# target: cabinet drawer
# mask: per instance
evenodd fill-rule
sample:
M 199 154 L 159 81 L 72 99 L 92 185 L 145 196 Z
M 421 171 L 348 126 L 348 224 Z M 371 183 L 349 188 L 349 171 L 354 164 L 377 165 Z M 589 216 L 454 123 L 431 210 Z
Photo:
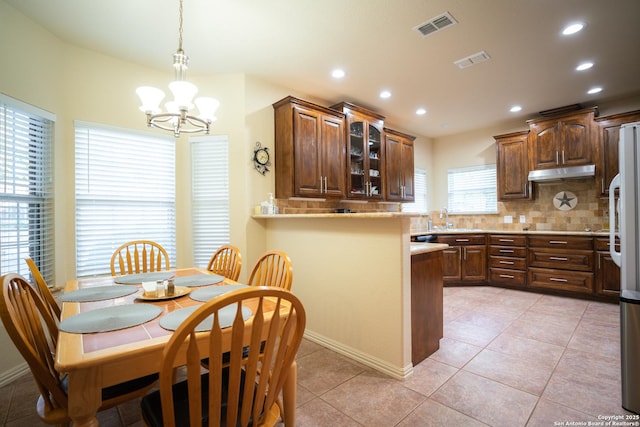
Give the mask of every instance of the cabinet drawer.
M 517 257 L 525 258 L 527 253 L 526 248 L 522 247 L 497 246 L 496 246 L 492 245 L 490 248 L 490 255 L 498 256 L 502 256 Z
M 489 238 L 489 242 L 491 245 L 506 246 L 517 246 L 526 247 L 526 236 L 522 235 L 491 235 Z
M 495 268 L 502 268 L 520 270 L 526 270 L 526 259 L 522 258 L 513 258 L 498 256 L 490 256 L 490 267 Z
M 437 235 L 437 243 L 445 243 L 451 246 L 472 245 L 482 245 L 486 243 L 486 235 L 457 234 L 455 235 Z
M 577 250 L 569 252 L 564 250 L 530 248 L 528 252 L 529 267 L 540 267 L 566 270 L 593 271 L 594 261 L 594 253 L 591 251 Z
M 529 268 L 528 273 L 528 282 L 529 286 L 571 291 L 585 293 L 592 293 L 594 278 L 592 273 L 565 271 L 537 268 Z
M 557 236 L 551 236 L 547 235 L 545 236 L 529 236 L 528 241 L 529 247 L 555 248 L 562 249 L 586 249 L 590 250 L 593 249 L 593 239 L 590 237 L 568 236 L 561 235 Z
M 595 251 L 609 251 L 610 246 L 610 242 L 609 239 L 602 238 L 598 238 L 594 240 Z M 619 238 L 616 237 L 616 251 L 620 252 L 620 243 Z
M 496 283 L 509 285 L 524 286 L 526 285 L 526 281 L 527 273 L 524 271 L 513 270 L 500 268 L 490 268 L 490 284 Z

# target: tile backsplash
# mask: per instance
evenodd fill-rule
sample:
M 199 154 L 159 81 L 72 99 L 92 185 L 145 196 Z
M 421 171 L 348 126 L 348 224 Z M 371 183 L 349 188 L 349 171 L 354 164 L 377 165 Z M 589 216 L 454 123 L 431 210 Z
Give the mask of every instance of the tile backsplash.
M 578 179 L 552 183 L 538 184 L 534 190 L 535 198 L 530 200 L 498 202 L 498 214 L 466 215 L 449 214 L 449 221 L 455 228 L 477 228 L 491 230 L 515 230 L 520 231 L 525 228 L 538 231 L 583 231 L 587 229 L 594 231 L 609 228 L 608 211 L 608 199 L 599 199 L 599 194 L 594 183 L 594 178 L 589 179 Z M 412 233 L 427 231 L 428 218 L 432 217 L 433 226 L 444 227 L 445 219 L 439 216 L 440 210 L 435 210 L 426 215 L 412 219 L 411 228 Z M 572 210 L 558 210 L 554 204 L 554 199 L 558 193 L 570 192 L 576 195 L 577 201 Z M 513 223 L 505 223 L 505 216 L 511 216 Z M 524 216 L 525 222 L 520 224 L 520 216 Z

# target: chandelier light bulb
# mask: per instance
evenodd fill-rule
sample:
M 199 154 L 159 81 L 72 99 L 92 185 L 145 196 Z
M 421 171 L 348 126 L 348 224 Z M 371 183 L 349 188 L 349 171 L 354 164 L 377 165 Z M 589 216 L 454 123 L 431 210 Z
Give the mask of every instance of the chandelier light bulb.
M 200 97 L 196 98 L 194 102 L 200 113 L 198 117 L 211 123 L 216 120 L 215 113 L 220 104 L 218 100 L 210 97 Z
M 149 112 L 153 114 L 161 112 L 160 105 L 166 94 L 161 90 L 154 87 L 146 86 L 141 86 L 136 89 L 136 92 L 140 99 L 142 105 L 138 108 L 145 113 Z

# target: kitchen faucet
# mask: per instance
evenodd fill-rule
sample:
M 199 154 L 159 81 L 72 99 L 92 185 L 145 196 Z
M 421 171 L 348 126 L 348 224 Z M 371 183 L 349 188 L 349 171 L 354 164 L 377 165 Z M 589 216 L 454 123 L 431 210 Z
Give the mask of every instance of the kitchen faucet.
M 445 229 L 449 229 L 451 225 L 449 222 L 448 217 L 448 210 L 446 207 L 442 207 L 444 208 L 441 208 L 439 217 L 440 217 L 441 220 L 443 217 L 443 213 L 445 216 Z

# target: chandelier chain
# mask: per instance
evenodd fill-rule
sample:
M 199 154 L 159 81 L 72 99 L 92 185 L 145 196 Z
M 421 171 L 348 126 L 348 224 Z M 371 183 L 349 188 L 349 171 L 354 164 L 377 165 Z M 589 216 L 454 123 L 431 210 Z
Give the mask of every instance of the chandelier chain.
M 180 0 L 179 5 L 179 42 L 178 51 L 182 53 L 183 51 L 183 47 L 182 49 L 183 43 L 183 0 Z

